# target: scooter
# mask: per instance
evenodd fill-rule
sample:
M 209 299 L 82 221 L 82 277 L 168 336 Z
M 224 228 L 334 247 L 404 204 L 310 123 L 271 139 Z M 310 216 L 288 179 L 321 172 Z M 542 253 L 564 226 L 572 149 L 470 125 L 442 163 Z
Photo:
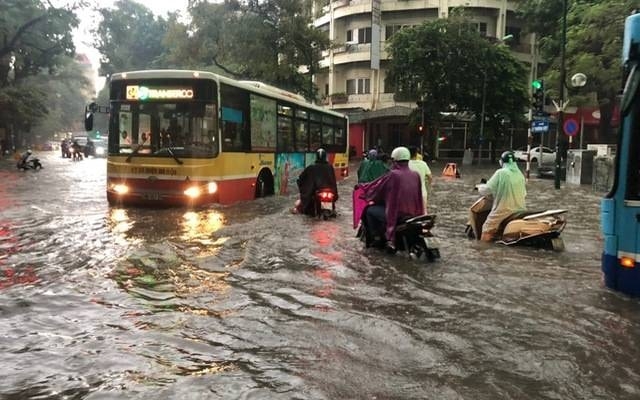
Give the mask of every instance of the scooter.
M 506 245 L 520 245 L 559 251 L 564 250 L 564 243 L 560 235 L 566 225 L 566 216 L 567 210 L 561 209 L 539 211 L 525 211 L 512 214 L 501 223 L 498 229 L 496 243 Z M 480 240 L 482 232 L 482 227 L 491 210 L 493 201 L 491 196 L 482 196 L 470 207 L 469 220 L 465 231 L 470 239 Z
M 324 220 L 328 220 L 329 218 L 333 218 L 337 216 L 335 208 L 335 194 L 329 189 L 321 189 L 315 192 L 315 214 L 318 218 L 322 218 Z
M 417 217 L 400 220 L 396 226 L 394 243 L 395 249 L 387 249 L 388 252 L 395 253 L 398 251 L 406 252 L 411 259 L 419 259 L 424 256 L 427 261 L 432 262 L 440 258 L 440 253 L 438 248 L 437 240 L 431 231 L 435 225 L 436 215 L 430 214 L 425 214 Z M 367 225 L 365 220 L 366 210 L 369 205 L 363 197 L 362 189 L 356 188 L 353 193 L 353 205 L 354 229 L 358 229 L 356 236 L 365 243 L 365 247 L 372 247 L 380 249 L 386 249 L 386 244 L 384 241 L 376 242 L 372 240 L 372 236 L 367 230 Z
M 31 169 L 35 170 L 42 169 L 43 167 L 38 158 L 32 157 L 30 157 L 30 154 L 25 157 L 24 155 L 21 159 L 16 165 L 16 167 L 20 170 L 27 171 L 25 170 Z

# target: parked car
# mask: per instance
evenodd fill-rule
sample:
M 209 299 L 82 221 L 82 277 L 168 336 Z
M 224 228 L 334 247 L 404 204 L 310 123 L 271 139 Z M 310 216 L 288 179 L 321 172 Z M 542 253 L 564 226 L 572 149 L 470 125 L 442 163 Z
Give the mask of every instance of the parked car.
M 530 159 L 531 163 L 537 163 L 539 159 L 542 164 L 550 164 L 555 162 L 556 156 L 556 152 L 549 148 L 542 145 L 542 158 L 540 155 L 540 146 L 531 148 Z M 514 155 L 517 161 L 527 162 L 527 148 L 525 147 L 514 151 Z

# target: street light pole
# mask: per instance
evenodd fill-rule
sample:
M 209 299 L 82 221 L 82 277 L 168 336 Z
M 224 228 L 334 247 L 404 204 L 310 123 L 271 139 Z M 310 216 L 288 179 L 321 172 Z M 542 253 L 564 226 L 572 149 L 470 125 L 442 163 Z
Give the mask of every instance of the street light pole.
M 561 55 L 560 78 L 560 98 L 558 114 L 558 123 L 556 131 L 555 146 L 556 155 L 555 162 L 555 189 L 560 189 L 561 157 L 559 146 L 559 137 L 564 128 L 563 126 L 564 122 L 564 111 L 565 103 L 564 99 L 566 74 L 565 67 L 565 53 L 566 45 L 567 23 L 567 0 L 563 0 L 562 36 L 561 39 Z
M 479 145 L 478 164 L 480 164 L 482 159 L 482 146 L 484 138 L 484 127 L 485 115 L 486 93 L 486 86 L 487 74 L 485 69 L 483 73 L 482 99 L 481 110 L 480 133 L 479 131 Z

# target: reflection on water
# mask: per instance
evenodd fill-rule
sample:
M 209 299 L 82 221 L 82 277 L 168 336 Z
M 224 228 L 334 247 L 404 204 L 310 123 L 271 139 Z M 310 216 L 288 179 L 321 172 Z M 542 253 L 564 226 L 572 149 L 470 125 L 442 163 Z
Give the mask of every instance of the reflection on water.
M 225 222 L 223 213 L 213 210 L 208 210 L 204 211 L 188 211 L 183 216 L 181 227 L 182 229 L 182 234 L 181 239 L 185 241 L 191 241 L 197 239 L 208 241 L 215 232 L 222 228 Z
M 111 208 L 109 212 L 110 212 L 109 219 L 110 230 L 115 233 L 123 234 L 129 231 L 133 226 L 133 222 L 129 220 L 128 214 L 126 209 L 116 208 Z

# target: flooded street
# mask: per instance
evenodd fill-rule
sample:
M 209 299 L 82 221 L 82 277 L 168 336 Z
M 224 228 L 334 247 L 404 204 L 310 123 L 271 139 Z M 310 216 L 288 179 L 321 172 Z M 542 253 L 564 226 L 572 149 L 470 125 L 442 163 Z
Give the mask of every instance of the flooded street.
M 354 176 L 342 183 L 336 221 L 316 221 L 288 212 L 296 196 L 273 197 L 246 203 L 202 209 L 124 209 L 108 207 L 105 194 L 106 160 L 90 159 L 74 163 L 54 153 L 40 153 L 44 170 L 19 172 L 11 159 L 0 159 L 0 377 L 0 399 L 488 399 L 640 399 L 640 326 L 639 301 L 610 291 L 601 284 L 600 261 L 599 194 L 587 186 L 567 186 L 555 191 L 552 180 L 530 180 L 527 201 L 529 209 L 568 208 L 564 253 L 484 244 L 467 240 L 464 231 L 469 206 L 478 194 L 472 190 L 481 177 L 489 178 L 495 167 L 462 171 L 462 180 L 441 179 L 442 163 L 432 166 L 436 177 L 430 210 L 438 215 L 434 233 L 440 240 L 441 261 L 431 264 L 363 248 L 352 229 L 351 194 Z

